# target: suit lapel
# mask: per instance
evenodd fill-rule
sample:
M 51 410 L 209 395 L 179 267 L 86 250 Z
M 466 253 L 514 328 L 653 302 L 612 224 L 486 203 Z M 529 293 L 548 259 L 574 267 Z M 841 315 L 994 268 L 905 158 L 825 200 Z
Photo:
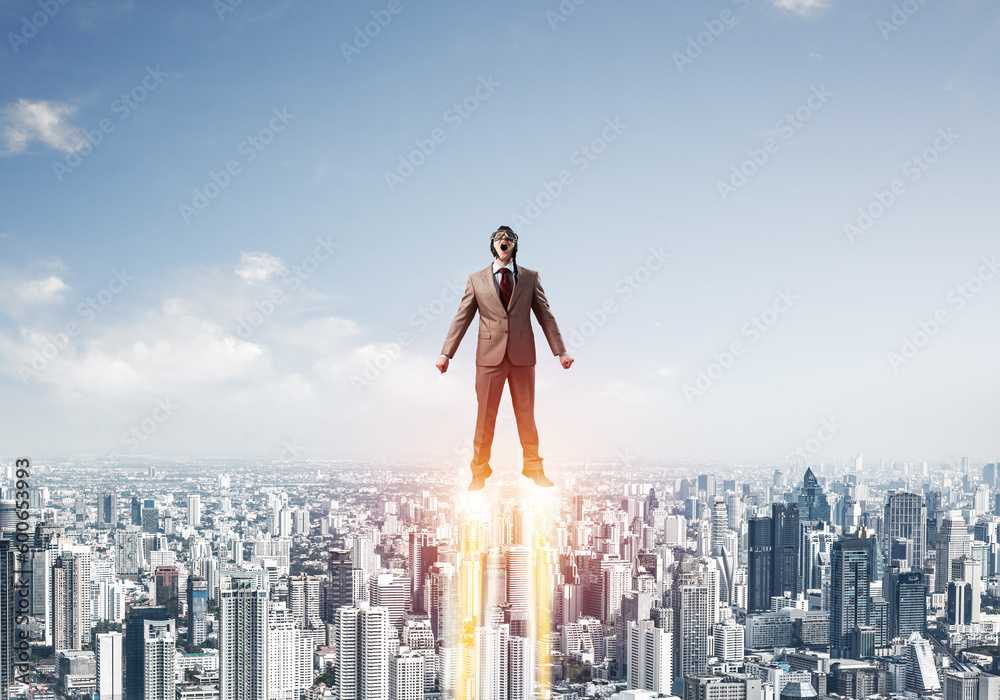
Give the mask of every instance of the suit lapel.
M 498 291 L 492 273 L 492 265 L 481 272 L 481 276 L 482 284 L 487 285 L 490 291 L 489 297 L 494 301 L 496 308 L 502 312 L 504 311 L 503 305 L 499 297 Z
M 511 297 L 509 308 L 513 308 L 521 293 L 521 289 L 526 285 L 528 275 L 519 269 L 518 279 L 514 286 Z

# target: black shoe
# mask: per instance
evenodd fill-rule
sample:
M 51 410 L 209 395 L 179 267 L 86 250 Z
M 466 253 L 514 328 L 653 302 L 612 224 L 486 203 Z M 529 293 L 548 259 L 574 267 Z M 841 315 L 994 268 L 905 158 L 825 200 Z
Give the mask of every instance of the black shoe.
M 543 487 L 553 487 L 555 483 L 545 476 L 544 472 L 538 471 L 539 472 L 523 473 L 523 475 L 533 480 L 536 486 Z

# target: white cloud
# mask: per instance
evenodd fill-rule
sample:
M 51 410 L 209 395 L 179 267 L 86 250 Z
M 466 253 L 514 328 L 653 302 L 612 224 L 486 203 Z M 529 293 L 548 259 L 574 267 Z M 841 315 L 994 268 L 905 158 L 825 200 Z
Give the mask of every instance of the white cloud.
M 282 260 L 272 255 L 262 252 L 243 252 L 239 263 L 235 269 L 236 274 L 248 282 L 264 282 L 274 276 L 283 273 L 286 268 Z
M 22 299 L 29 302 L 47 303 L 62 301 L 62 293 L 70 288 L 62 280 L 52 275 L 43 279 L 26 281 L 15 285 L 14 292 Z
M 828 7 L 831 0 L 774 0 L 775 7 L 798 14 L 802 16 L 807 16 L 824 9 Z
M 81 129 L 69 123 L 68 118 L 75 112 L 75 108 L 63 103 L 40 100 L 33 101 L 22 97 L 15 103 L 7 104 L 0 113 L 0 136 L 4 140 L 5 155 L 15 155 L 25 152 L 33 141 L 39 141 L 51 148 L 69 153 L 79 150 L 86 142 Z

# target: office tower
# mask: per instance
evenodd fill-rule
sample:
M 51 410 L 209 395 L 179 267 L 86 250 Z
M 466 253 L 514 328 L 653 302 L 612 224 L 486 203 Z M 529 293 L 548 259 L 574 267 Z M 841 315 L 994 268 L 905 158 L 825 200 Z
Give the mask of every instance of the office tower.
M 907 638 L 915 631 L 924 634 L 926 623 L 926 587 L 924 571 L 904 571 L 894 567 L 888 570 L 883 591 L 889 606 L 889 639 Z
M 748 596 L 747 607 L 750 612 L 769 610 L 772 591 L 772 578 L 773 554 L 771 518 L 751 518 L 748 524 Z
M 673 651 L 672 646 L 672 633 L 665 629 L 658 629 L 650 618 L 637 621 L 629 621 L 625 629 L 626 635 L 624 642 L 627 649 L 628 660 L 627 671 L 627 688 L 652 691 L 657 693 L 670 694 L 673 676 L 672 671 Z
M 631 587 L 631 568 L 623 564 L 618 563 L 602 570 L 602 603 L 601 618 L 602 622 L 616 628 L 620 628 L 620 614 L 623 595 L 628 592 Z
M 509 626 L 505 624 L 498 624 L 493 626 L 476 628 L 474 634 L 473 659 L 473 677 L 477 685 L 474 697 L 478 700 L 508 700 Z
M 187 609 L 188 631 L 188 642 L 192 645 L 200 645 L 206 640 L 206 624 L 208 593 L 208 584 L 206 579 L 198 576 L 190 575 L 187 581 Z
M 711 555 L 716 556 L 720 556 L 724 545 L 725 537 L 729 529 L 729 518 L 724 499 L 720 498 L 716 498 L 713 503 L 712 507 L 711 534 Z
M 160 621 L 146 619 L 143 624 L 143 700 L 175 700 L 176 654 L 176 621 L 172 619 Z
M 912 544 L 908 553 L 907 566 L 912 570 L 918 570 L 923 568 L 926 555 L 926 527 L 928 511 L 920 495 L 908 492 L 890 491 L 884 509 L 884 515 L 882 547 L 886 556 L 891 543 L 900 538 L 909 540 Z
M 350 550 L 342 549 L 332 549 L 330 553 L 328 564 L 328 576 L 326 598 L 326 609 L 324 613 L 324 620 L 333 621 L 337 609 L 341 607 L 352 607 L 356 601 L 354 593 L 354 566 Z
M 136 576 L 142 568 L 145 557 L 145 543 L 143 533 L 139 529 L 126 528 L 128 529 L 115 531 L 115 571 L 120 576 Z
M 268 700 L 299 700 L 312 685 L 313 676 L 312 671 L 313 639 L 299 628 L 298 619 L 281 603 L 272 603 L 269 608 L 267 642 Z
M 670 592 L 671 607 L 674 611 L 674 657 L 673 672 L 676 677 L 703 673 L 707 667 L 708 651 L 707 640 L 712 625 L 710 613 L 710 596 L 709 587 L 700 583 L 696 575 L 682 573 L 677 578 Z
M 55 650 L 70 650 L 82 648 L 83 626 L 83 575 L 81 559 L 70 554 L 63 554 L 56 559 L 52 572 L 53 600 L 52 630 Z
M 201 510 L 201 497 L 197 494 L 189 494 L 187 500 L 187 522 L 190 527 L 197 528 L 201 526 L 201 519 L 202 515 Z
M 721 661 L 729 661 L 738 662 L 743 660 L 745 648 L 745 626 L 736 623 L 733 618 L 729 618 L 723 622 L 715 626 L 713 635 L 714 639 L 714 654 Z
M 160 566 L 155 569 L 156 591 L 156 604 L 166 607 L 169 617 L 176 619 L 178 611 L 179 583 L 179 573 L 176 566 Z
M 710 499 L 716 495 L 716 479 L 715 475 L 699 475 L 698 480 L 697 489 L 699 493 L 704 491 L 706 498 Z
M 943 519 L 938 529 L 937 540 L 937 555 L 935 567 L 935 592 L 946 592 L 948 584 L 952 581 L 952 561 L 972 554 L 972 542 L 964 520 L 958 512 L 950 512 Z
M 303 573 L 298 576 L 290 577 L 288 581 L 288 608 L 297 626 L 301 628 L 318 628 L 322 626 L 320 615 L 320 583 L 317 577 Z
M 222 571 L 222 583 L 220 593 L 220 630 L 219 641 L 220 673 L 220 700 L 268 700 L 267 646 L 268 642 L 268 621 L 266 571 L 257 570 L 253 571 Z
M 531 553 L 527 546 L 513 546 L 508 548 L 505 554 L 506 584 L 506 601 L 513 609 L 532 610 L 532 580 Z
M 1000 695 L 1000 676 L 986 674 L 976 670 L 965 671 L 959 670 L 947 670 L 944 674 L 943 696 L 944 700 L 992 700 Z
M 811 469 L 807 467 L 803 480 L 803 485 L 800 490 L 798 497 L 799 516 L 802 521 L 820 521 L 829 522 L 831 517 L 830 508 L 827 497 Z
M 457 645 L 461 622 L 459 615 L 459 595 L 456 569 L 452 563 L 438 561 L 429 568 L 425 589 L 429 602 L 427 606 L 430 618 L 432 632 L 437 640 L 441 641 L 444 646 L 452 646 Z
M 165 606 L 138 605 L 131 608 L 126 619 L 124 643 L 125 671 L 124 692 L 128 700 L 145 700 L 145 654 L 144 633 L 146 621 L 169 621 L 167 610 Z
M 391 625 L 401 632 L 404 617 L 410 608 L 410 583 L 408 577 L 398 577 L 391 573 L 380 573 L 372 576 L 369 580 L 369 601 L 373 607 L 381 607 L 388 610 Z
M 19 597 L 15 593 L 15 549 L 12 540 L 0 539 L 0 665 L 0 700 L 8 700 L 10 696 L 10 687 L 14 677 L 15 652 L 13 646 L 15 642 L 15 599 Z
M 386 700 L 388 696 L 388 664 L 391 627 L 388 610 L 381 607 L 372 607 L 362 601 L 355 606 L 338 608 L 336 615 L 336 660 L 333 691 L 336 700 Z
M 933 651 L 929 642 L 917 632 L 913 632 L 907 640 L 906 649 L 906 669 L 905 690 L 917 693 L 934 692 L 939 691 L 941 687 L 934 661 Z
M 97 508 L 97 527 L 103 529 L 115 529 L 117 526 L 117 498 L 114 491 L 103 491 L 99 494 Z
M 140 500 L 136 495 L 131 498 L 130 511 L 132 525 L 141 526 L 142 522 L 141 512 L 142 514 L 142 508 Z
M 685 517 L 681 515 L 668 515 L 664 520 L 664 540 L 667 545 L 683 545 L 686 541 L 686 530 L 687 526 Z
M 831 656 L 835 658 L 849 657 L 850 652 L 850 632 L 856 627 L 870 625 L 869 604 L 870 584 L 868 572 L 868 548 L 866 539 L 854 538 L 835 542 L 833 546 L 831 568 L 830 623 L 830 634 Z
M 160 513 L 159 509 L 151 505 L 142 509 L 142 532 L 154 534 L 160 532 Z
M 799 529 L 799 513 L 797 504 L 774 503 L 772 507 L 772 558 L 773 564 L 771 582 L 772 595 L 782 595 L 788 592 L 794 599 L 800 591 L 799 558 L 800 534 Z
M 830 554 L 835 535 L 829 523 L 821 521 L 804 523 L 802 529 L 802 542 L 800 547 L 802 587 L 801 591 L 822 590 L 824 580 L 828 580 L 830 573 Z
M 982 562 L 969 556 L 963 556 L 952 561 L 952 580 L 948 583 L 947 596 L 947 619 L 949 624 L 956 625 L 968 625 L 980 622 L 981 593 L 982 581 Z
M 96 694 L 103 700 L 123 700 L 123 680 L 124 662 L 123 635 L 118 632 L 110 632 L 96 635 L 95 644 L 96 670 Z
M 883 550 L 878 544 L 876 535 L 866 528 L 860 528 L 856 536 L 865 539 L 868 553 L 869 562 L 868 566 L 869 582 L 878 582 L 883 580 L 885 572 L 885 568 L 883 558 Z
M 435 641 L 429 620 L 407 620 L 404 624 L 403 632 L 400 641 L 400 648 L 404 647 L 424 657 L 425 661 L 423 667 L 424 671 L 423 686 L 425 691 L 434 691 L 436 679 L 436 665 Z
M 398 652 L 391 656 L 389 660 L 388 700 L 422 700 L 424 696 L 424 687 L 425 657 L 415 652 L 401 648 Z
M 411 597 L 414 613 L 428 613 L 424 608 L 424 592 L 425 578 L 428 570 L 437 557 L 437 549 L 433 533 L 424 531 L 414 531 L 409 533 L 409 543 L 407 562 L 411 588 Z

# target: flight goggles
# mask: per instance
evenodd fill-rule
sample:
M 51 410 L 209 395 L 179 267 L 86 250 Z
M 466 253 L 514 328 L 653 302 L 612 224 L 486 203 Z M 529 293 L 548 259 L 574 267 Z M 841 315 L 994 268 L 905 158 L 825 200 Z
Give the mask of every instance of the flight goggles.
M 510 231 L 497 231 L 492 235 L 491 240 L 496 241 L 506 238 L 510 243 L 516 243 L 518 238 L 516 234 Z

